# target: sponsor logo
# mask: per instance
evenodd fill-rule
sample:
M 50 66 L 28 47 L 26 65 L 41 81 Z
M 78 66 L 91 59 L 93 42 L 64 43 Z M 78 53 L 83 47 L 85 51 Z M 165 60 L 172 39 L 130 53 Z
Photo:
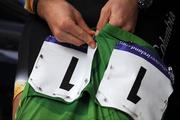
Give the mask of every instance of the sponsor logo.
M 172 35 L 173 28 L 174 26 L 174 22 L 176 17 L 174 13 L 171 11 L 170 11 L 166 14 L 166 18 L 164 19 L 164 23 L 166 27 L 165 26 L 165 30 L 164 35 L 160 35 L 159 38 L 159 39 L 161 42 L 160 46 L 156 45 L 152 46 L 155 48 L 161 49 L 159 50 L 161 51 L 163 58 L 165 54 L 165 52 L 166 50 L 169 42 Z

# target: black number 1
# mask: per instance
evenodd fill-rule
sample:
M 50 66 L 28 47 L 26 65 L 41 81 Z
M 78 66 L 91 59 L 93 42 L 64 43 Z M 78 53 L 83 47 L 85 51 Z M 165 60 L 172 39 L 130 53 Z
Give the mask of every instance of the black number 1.
M 146 72 L 146 69 L 145 68 L 141 66 L 140 70 L 139 71 L 135 81 L 132 88 L 131 89 L 131 90 L 127 98 L 127 99 L 135 104 L 141 99 L 137 94 L 141 84 L 143 78 Z
M 64 77 L 62 82 L 60 86 L 60 88 L 64 89 L 65 90 L 69 91 L 74 85 L 69 83 L 71 79 L 73 73 L 77 64 L 78 60 L 78 58 L 74 57 L 72 57 L 71 61 L 67 70 Z

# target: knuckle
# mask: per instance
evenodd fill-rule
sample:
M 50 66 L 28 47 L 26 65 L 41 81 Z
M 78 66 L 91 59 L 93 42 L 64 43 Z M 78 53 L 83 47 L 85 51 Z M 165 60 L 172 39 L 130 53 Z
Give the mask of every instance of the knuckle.
M 82 38 L 84 38 L 86 36 L 83 30 L 79 30 L 78 35 L 79 36 Z
M 109 11 L 110 9 L 110 8 L 109 4 L 106 4 L 106 5 L 102 7 L 101 12 L 101 13 L 105 13 Z
M 88 41 L 89 37 L 89 35 L 83 31 L 78 34 L 79 35 L 81 40 L 85 42 Z
M 59 42 L 64 42 L 62 39 L 63 36 L 59 33 L 61 33 L 61 31 L 57 29 L 55 30 L 53 30 L 53 34 L 57 39 Z
M 84 22 L 82 18 L 80 16 L 78 19 L 78 23 L 81 24 L 85 23 Z
M 125 28 L 126 31 L 131 32 L 133 30 L 133 26 L 131 25 L 127 25 Z
M 59 26 L 61 29 L 69 29 L 71 25 L 72 22 L 73 21 L 68 18 L 64 18 L 66 19 L 61 20 Z
M 101 13 L 104 13 L 106 11 L 106 7 L 104 7 L 101 9 Z
M 79 13 L 77 10 L 76 15 L 80 20 L 82 18 L 81 13 L 80 15 L 80 11 Z
M 111 24 L 115 26 L 122 27 L 124 23 L 125 22 L 121 19 L 112 19 L 110 22 Z

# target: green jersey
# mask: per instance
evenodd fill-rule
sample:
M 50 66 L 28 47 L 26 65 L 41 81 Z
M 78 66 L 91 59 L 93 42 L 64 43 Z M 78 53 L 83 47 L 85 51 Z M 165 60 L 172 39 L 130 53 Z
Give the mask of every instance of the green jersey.
M 154 54 L 157 55 L 154 49 L 146 42 L 140 38 L 128 32 L 124 31 L 119 28 L 107 24 L 100 32 L 95 38 L 97 45 L 97 49 L 94 55 L 92 66 L 91 70 L 90 81 L 86 87 L 82 91 L 80 96 L 72 102 L 69 103 L 59 98 L 53 98 L 42 94 L 35 91 L 31 85 L 27 82 L 21 98 L 21 101 L 18 110 L 16 114 L 16 120 L 72 120 L 128 120 L 133 119 L 127 113 L 115 108 L 111 107 L 106 107 L 101 105 L 96 98 L 96 95 L 100 84 L 106 69 L 108 65 L 109 60 L 113 50 L 116 46 L 119 41 L 123 41 L 129 43 L 129 44 L 134 43 L 150 51 Z

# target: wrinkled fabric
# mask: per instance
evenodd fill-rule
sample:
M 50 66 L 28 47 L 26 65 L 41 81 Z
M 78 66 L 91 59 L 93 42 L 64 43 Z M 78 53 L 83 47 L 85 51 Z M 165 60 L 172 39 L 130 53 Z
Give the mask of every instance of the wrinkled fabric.
M 117 27 L 115 27 L 109 24 L 107 24 L 100 32 L 95 38 L 95 39 L 97 43 L 97 50 L 94 57 L 92 67 L 91 74 L 91 78 L 90 82 L 84 90 L 81 95 L 78 99 L 71 103 L 67 103 L 63 102 L 58 99 L 45 96 L 41 94 L 35 92 L 31 86 L 27 83 L 22 95 L 21 100 L 16 116 L 16 120 L 32 120 L 30 119 L 37 120 L 131 120 L 132 118 L 127 114 L 119 110 L 112 108 L 103 107 L 97 102 L 96 97 L 97 90 L 105 71 L 108 64 L 109 59 L 114 48 L 118 41 L 132 42 L 141 46 L 157 55 L 156 51 L 146 42 L 140 38 L 136 36 Z

